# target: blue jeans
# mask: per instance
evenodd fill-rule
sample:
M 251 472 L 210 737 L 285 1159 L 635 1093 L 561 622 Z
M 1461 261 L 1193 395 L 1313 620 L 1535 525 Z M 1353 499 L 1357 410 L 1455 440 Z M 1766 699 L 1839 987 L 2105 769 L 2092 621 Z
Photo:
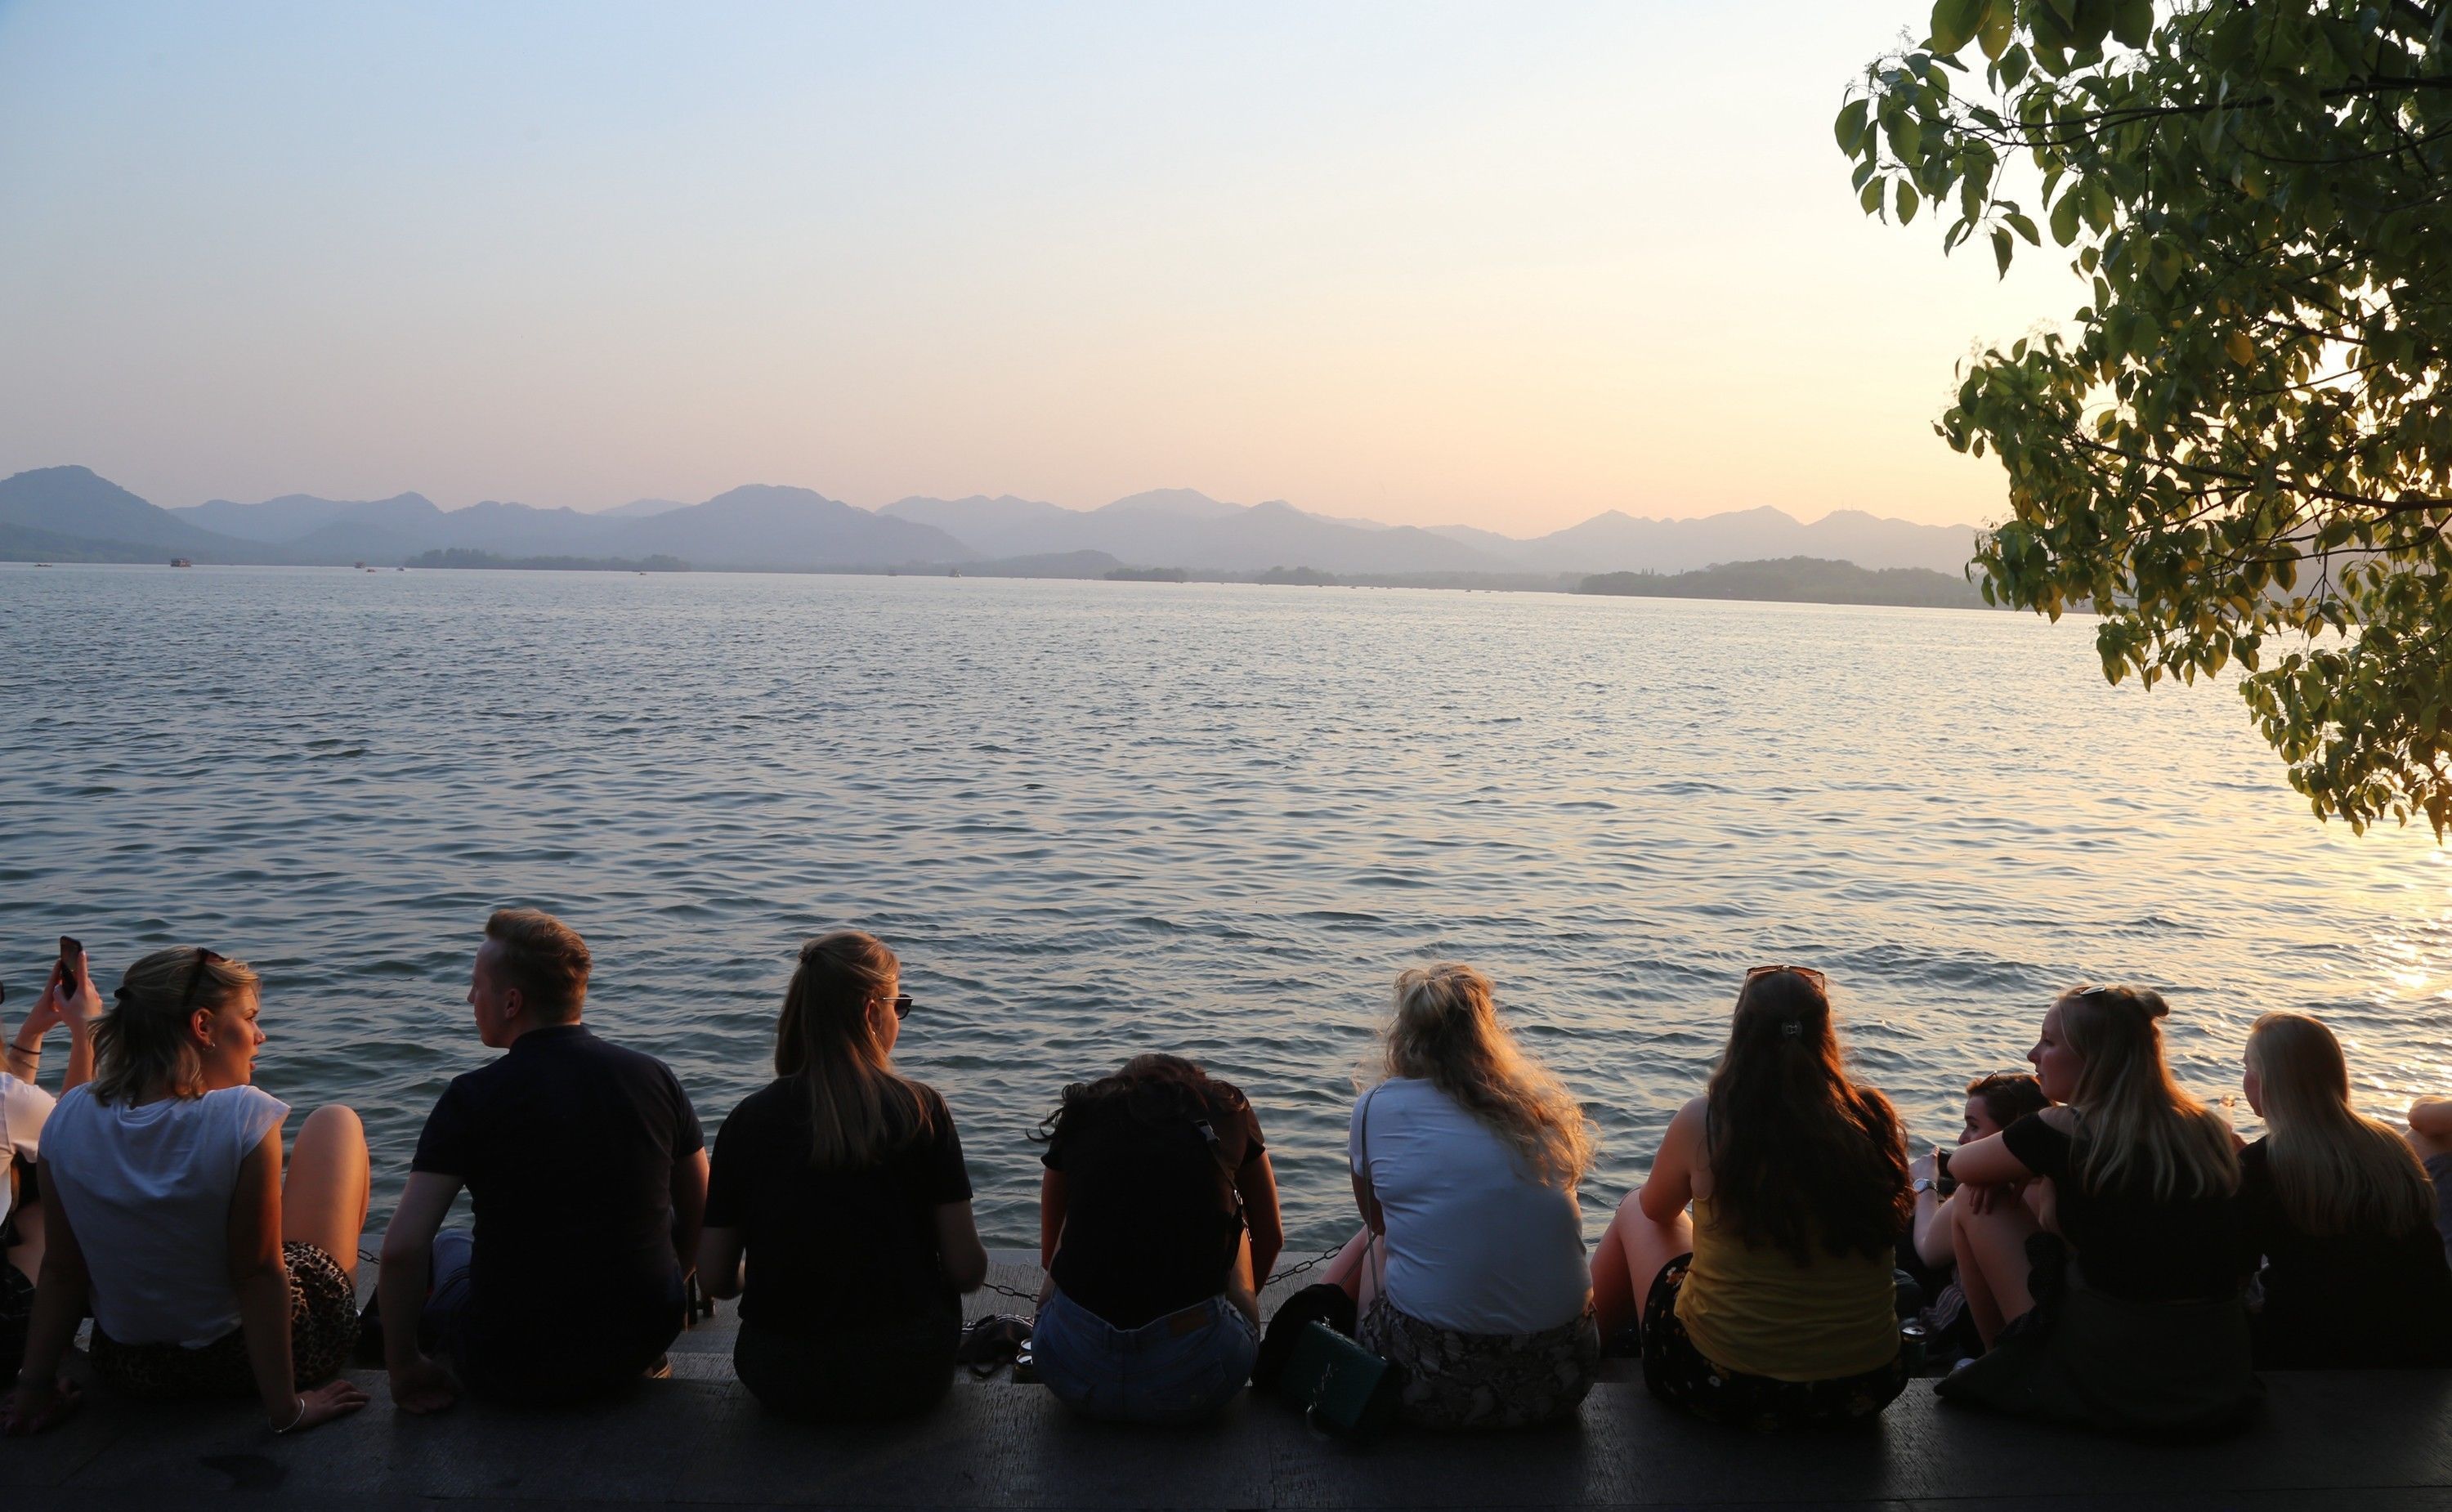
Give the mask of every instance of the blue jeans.
M 1031 1346 L 1038 1377 L 1067 1406 L 1093 1418 L 1128 1423 L 1175 1424 L 1196 1422 L 1215 1414 L 1237 1394 L 1248 1380 L 1259 1341 L 1258 1331 L 1243 1311 L 1221 1295 L 1134 1329 L 1118 1329 L 1057 1290 L 1038 1308 Z

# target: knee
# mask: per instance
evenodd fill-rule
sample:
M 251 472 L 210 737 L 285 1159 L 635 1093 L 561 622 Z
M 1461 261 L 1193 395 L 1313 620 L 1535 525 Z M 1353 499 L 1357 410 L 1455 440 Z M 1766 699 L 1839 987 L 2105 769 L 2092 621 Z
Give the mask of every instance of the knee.
M 309 1116 L 302 1129 L 302 1138 L 311 1132 L 320 1138 L 365 1149 L 366 1143 L 362 1120 L 352 1108 L 339 1103 L 318 1107 Z

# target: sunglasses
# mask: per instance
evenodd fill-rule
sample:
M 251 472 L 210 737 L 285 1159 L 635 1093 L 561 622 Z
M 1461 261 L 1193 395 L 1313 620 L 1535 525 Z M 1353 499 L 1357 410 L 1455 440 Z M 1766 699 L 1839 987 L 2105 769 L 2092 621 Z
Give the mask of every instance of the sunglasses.
M 182 998 L 183 1011 L 192 1005 L 203 980 L 208 964 L 225 962 L 227 958 L 208 949 L 197 948 L 195 961 L 188 975 Z
M 1823 972 L 1811 968 L 1789 965 L 1765 965 L 1750 969 L 1746 974 L 1745 980 L 1749 983 L 1763 976 L 1786 972 L 1796 974 L 1808 980 L 1818 990 L 1827 991 L 1827 978 Z
M 897 1020 L 906 1019 L 914 1007 L 914 998 L 908 994 L 899 994 L 890 1000 Z

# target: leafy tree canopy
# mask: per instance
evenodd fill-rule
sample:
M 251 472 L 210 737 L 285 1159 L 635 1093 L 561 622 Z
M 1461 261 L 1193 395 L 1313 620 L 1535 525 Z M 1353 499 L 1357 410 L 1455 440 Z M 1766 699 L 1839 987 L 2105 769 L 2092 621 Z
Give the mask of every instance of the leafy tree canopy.
M 1867 211 L 1909 224 L 1928 206 L 1948 250 L 1982 237 L 2005 273 L 2023 245 L 2068 247 L 2089 296 L 2066 333 L 2020 342 L 1973 361 L 1936 429 L 1956 450 L 1997 457 L 2007 476 L 2010 519 L 1984 539 L 1976 560 L 1987 598 L 2054 616 L 2078 605 L 2104 616 L 2097 641 L 2107 677 L 2196 679 L 2242 662 L 2246 704 L 2317 814 L 2366 824 L 2424 815 L 2440 838 L 2452 832 L 2446 725 L 2452 713 L 2452 394 L 2444 381 L 2452 339 L 2452 0 L 2204 0 L 2157 12 L 2149 0 L 1938 0 L 1925 45 L 1873 62 L 1834 124 Z

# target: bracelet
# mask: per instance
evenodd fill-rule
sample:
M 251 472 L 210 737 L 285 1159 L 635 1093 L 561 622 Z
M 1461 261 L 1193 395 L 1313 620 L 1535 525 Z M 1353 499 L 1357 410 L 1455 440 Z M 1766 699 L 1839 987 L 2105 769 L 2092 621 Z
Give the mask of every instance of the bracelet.
M 11 1041 L 8 1046 L 8 1050 L 12 1053 L 31 1059 L 38 1059 L 42 1051 L 41 1041 L 30 1047 L 21 1045 Z
M 285 1435 L 296 1429 L 303 1421 L 307 1411 L 307 1403 L 304 1395 L 297 1396 L 298 1410 L 290 1423 L 285 1426 L 273 1428 L 272 1432 L 277 1436 Z

